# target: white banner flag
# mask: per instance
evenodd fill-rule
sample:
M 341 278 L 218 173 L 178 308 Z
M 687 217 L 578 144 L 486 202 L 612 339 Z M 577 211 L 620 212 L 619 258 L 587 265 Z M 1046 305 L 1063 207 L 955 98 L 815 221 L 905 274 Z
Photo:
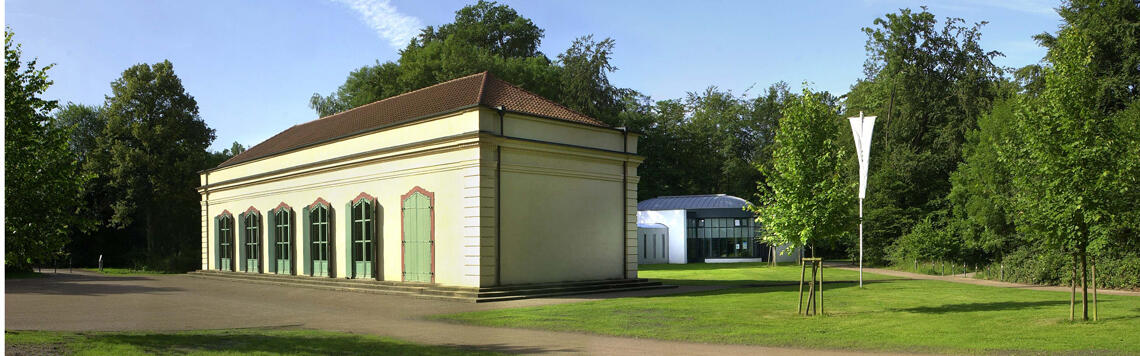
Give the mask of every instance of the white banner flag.
M 876 116 L 868 116 L 864 117 L 861 111 L 860 116 L 848 118 L 850 122 L 854 138 L 859 165 L 859 198 L 864 200 L 865 196 L 869 162 L 869 156 L 871 145 L 871 139 Z

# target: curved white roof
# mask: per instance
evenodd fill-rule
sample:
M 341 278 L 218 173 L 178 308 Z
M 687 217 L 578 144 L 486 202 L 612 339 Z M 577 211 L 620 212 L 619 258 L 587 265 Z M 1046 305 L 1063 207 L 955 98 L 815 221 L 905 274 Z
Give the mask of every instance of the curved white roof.
M 740 209 L 749 204 L 749 202 L 741 198 L 724 194 L 711 194 L 707 195 L 665 196 L 645 200 L 638 203 L 638 211 L 661 210 L 673 210 L 712 209 L 719 209 L 723 208 Z

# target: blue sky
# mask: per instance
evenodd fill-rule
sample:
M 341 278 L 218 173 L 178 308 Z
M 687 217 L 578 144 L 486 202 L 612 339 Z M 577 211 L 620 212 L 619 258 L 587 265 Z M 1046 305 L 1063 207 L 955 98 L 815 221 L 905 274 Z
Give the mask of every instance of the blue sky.
M 338 0 L 235 0 L 231 1 L 127 0 L 101 1 L 8 0 L 5 5 L 5 21 L 23 47 L 25 59 L 37 56 L 41 62 L 57 64 L 49 73 L 55 83 L 46 96 L 65 102 L 101 105 L 112 81 L 132 64 L 171 60 L 187 91 L 197 99 L 201 116 L 218 134 L 212 149 L 227 148 L 234 140 L 251 146 L 292 125 L 317 118 L 307 104 L 314 91 L 325 95 L 337 89 L 351 69 L 396 59 L 404 43 L 423 26 L 450 23 L 456 10 L 472 1 Z M 1034 33 L 1055 32 L 1060 24 L 1054 1 L 1016 0 L 903 1 L 895 0 L 833 1 L 552 1 L 503 1 L 547 31 L 540 50 L 553 58 L 576 37 L 589 34 L 616 39 L 613 63 L 620 69 L 610 77 L 615 85 L 636 89 L 657 99 L 677 98 L 713 85 L 739 93 L 754 85 L 753 94 L 777 81 L 787 81 L 796 88 L 806 80 L 812 87 L 842 94 L 863 74 L 865 36 L 860 29 L 871 25 L 874 19 L 904 7 L 926 6 L 939 17 L 962 17 L 968 22 L 989 21 L 982 31 L 984 48 L 1005 53 L 998 65 L 1016 67 L 1038 62 L 1045 52 L 1030 39 Z

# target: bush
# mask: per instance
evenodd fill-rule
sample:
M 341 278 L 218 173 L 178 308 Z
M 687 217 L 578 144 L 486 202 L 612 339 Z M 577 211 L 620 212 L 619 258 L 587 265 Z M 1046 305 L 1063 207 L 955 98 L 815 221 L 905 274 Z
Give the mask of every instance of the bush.
M 1053 249 L 1037 248 L 1026 246 L 1006 255 L 1004 259 L 1005 281 L 1029 284 L 1069 286 L 1073 261 L 1072 256 Z M 1096 261 L 1097 275 L 1097 285 L 1102 288 L 1123 289 L 1131 289 L 1140 288 L 1140 255 L 1134 253 L 1129 255 L 1102 257 Z M 1000 273 L 991 273 L 991 279 L 999 279 Z M 996 263 L 989 268 L 996 270 L 1000 267 Z

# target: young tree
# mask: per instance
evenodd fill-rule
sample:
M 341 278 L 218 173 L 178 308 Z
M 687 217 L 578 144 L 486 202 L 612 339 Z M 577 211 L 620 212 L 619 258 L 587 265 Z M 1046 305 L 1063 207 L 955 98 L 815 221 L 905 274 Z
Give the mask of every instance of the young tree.
M 47 262 L 59 255 L 68 241 L 68 234 L 72 228 L 86 224 L 85 220 L 75 214 L 80 202 L 79 195 L 87 177 L 79 172 L 79 165 L 69 149 L 69 137 L 73 127 L 56 124 L 47 114 L 57 106 L 56 101 L 42 99 L 42 95 L 51 84 L 46 72 L 52 65 L 37 69 L 37 59 L 22 63 L 20 45 L 14 42 L 12 31 L 5 29 L 5 168 L 5 267 L 15 270 L 30 270 L 34 264 Z
M 1101 110 L 1100 84 L 1092 67 L 1094 55 L 1091 37 L 1080 27 L 1065 26 L 1051 44 L 1047 59 L 1051 66 L 1045 70 L 1045 89 L 1040 100 L 1026 99 L 1020 107 L 1015 129 L 1022 140 L 1014 156 L 1006 159 L 1011 165 L 1019 215 L 1030 236 L 1044 245 L 1070 253 L 1082 272 L 1077 277 L 1086 285 L 1088 252 L 1103 245 L 1116 225 L 1117 212 L 1127 210 L 1124 205 L 1136 203 L 1120 199 L 1131 187 L 1124 183 L 1130 178 L 1121 176 L 1126 170 L 1119 158 L 1127 152 L 1125 137 L 1113 117 Z M 1087 286 L 1082 293 L 1085 303 L 1083 319 L 1088 320 Z
M 199 116 L 196 101 L 187 93 L 169 61 L 152 64 L 139 64 L 126 69 L 120 78 L 111 83 L 112 95 L 107 96 L 103 111 L 107 118 L 107 125 L 103 134 L 97 141 L 101 151 L 106 154 L 95 164 L 98 172 L 104 172 L 112 188 L 116 190 L 112 225 L 126 228 L 140 218 L 146 237 L 146 251 L 153 257 L 176 251 L 185 246 L 195 246 L 198 215 L 197 171 L 204 167 L 207 147 L 214 138 L 214 130 L 207 127 Z
M 802 95 L 787 102 L 776 134 L 772 162 L 773 172 L 766 172 L 766 189 L 762 189 L 763 194 L 758 197 L 761 205 L 748 208 L 759 215 L 757 219 L 765 228 L 764 239 L 772 245 L 812 246 L 847 232 L 853 219 L 851 210 L 855 189 L 844 173 L 850 170 L 847 159 L 850 150 L 839 144 L 842 121 L 836 112 L 836 108 L 828 104 L 825 95 L 805 89 Z

